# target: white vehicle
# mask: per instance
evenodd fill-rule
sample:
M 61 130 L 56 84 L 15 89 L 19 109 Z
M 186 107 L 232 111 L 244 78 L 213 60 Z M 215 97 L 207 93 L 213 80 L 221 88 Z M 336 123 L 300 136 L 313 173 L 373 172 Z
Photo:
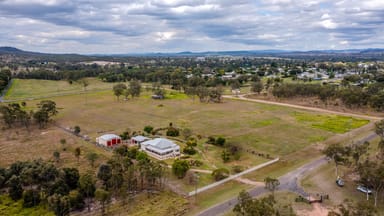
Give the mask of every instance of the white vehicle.
M 362 192 L 365 193 L 370 194 L 373 192 L 371 190 L 364 186 L 359 186 L 358 185 L 357 190 Z

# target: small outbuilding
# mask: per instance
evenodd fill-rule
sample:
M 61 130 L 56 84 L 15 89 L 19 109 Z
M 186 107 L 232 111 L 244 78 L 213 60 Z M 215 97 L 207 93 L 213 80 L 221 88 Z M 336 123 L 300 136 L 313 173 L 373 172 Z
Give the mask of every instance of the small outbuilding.
M 99 146 L 100 145 L 108 147 L 112 147 L 116 145 L 121 144 L 122 141 L 120 136 L 113 134 L 105 134 L 97 138 L 96 137 L 96 142 Z
M 131 138 L 131 144 L 135 145 L 139 145 L 139 147 L 141 143 L 146 141 L 150 140 L 150 138 L 140 135 L 136 136 L 135 136 Z

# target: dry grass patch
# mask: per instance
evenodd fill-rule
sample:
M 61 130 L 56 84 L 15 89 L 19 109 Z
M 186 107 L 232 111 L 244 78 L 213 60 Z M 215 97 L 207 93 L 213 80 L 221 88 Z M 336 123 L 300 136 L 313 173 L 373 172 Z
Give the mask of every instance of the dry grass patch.
M 85 157 L 86 154 L 90 152 L 94 152 L 98 154 L 99 158 L 95 165 L 96 167 L 101 162 L 106 160 L 112 153 L 101 149 L 89 143 L 84 141 L 73 135 L 67 133 L 57 128 L 50 126 L 49 128 L 41 130 L 36 128 L 32 128 L 29 133 L 26 129 L 9 129 L 0 131 L 0 166 L 5 167 L 17 161 L 27 161 L 41 158 L 41 159 L 54 162 L 53 154 L 54 150 L 60 152 L 60 161 L 56 163 L 58 167 L 77 167 L 82 172 L 93 169 Z M 74 154 L 74 149 L 80 147 L 81 151 L 81 155 L 78 162 Z M 66 144 L 62 145 L 60 142 L 61 138 L 66 140 Z

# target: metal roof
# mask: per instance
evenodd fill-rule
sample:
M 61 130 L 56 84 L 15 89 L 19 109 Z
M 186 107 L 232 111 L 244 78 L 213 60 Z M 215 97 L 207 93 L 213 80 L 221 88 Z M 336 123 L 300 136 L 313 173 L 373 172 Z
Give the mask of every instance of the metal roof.
M 101 136 L 100 135 L 99 139 L 108 140 L 117 139 L 115 138 L 121 139 L 120 136 L 113 134 L 105 134 Z
M 149 138 L 144 136 L 138 135 L 139 136 L 135 136 L 130 139 L 132 139 L 138 142 L 142 142 L 151 139 Z
M 141 144 L 146 146 L 148 146 L 147 145 L 152 147 L 161 151 L 161 150 L 165 151 L 164 150 L 176 148 L 176 149 L 180 147 L 178 145 L 174 143 L 170 140 L 163 138 L 154 138 L 156 139 L 146 141 Z

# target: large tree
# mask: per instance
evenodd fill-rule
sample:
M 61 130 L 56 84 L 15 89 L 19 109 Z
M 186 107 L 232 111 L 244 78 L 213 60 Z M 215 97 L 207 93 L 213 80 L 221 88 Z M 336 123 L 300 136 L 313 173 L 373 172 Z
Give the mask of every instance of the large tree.
M 265 188 L 272 192 L 272 197 L 274 197 L 274 193 L 276 189 L 277 189 L 280 184 L 279 180 L 274 178 L 268 177 L 267 176 L 264 180 L 265 186 Z
M 235 206 L 233 210 L 233 211 L 236 215 L 243 216 L 273 216 L 277 215 L 277 211 L 275 210 L 274 205 L 275 203 L 273 198 L 271 197 L 266 197 L 258 199 L 252 199 L 252 198 L 249 194 L 249 193 L 243 190 L 244 191 L 241 191 L 238 197 L 238 202 Z
M 375 123 L 375 132 L 380 138 L 379 144 L 379 148 L 382 154 L 384 151 L 384 120 L 382 120 Z
M 331 144 L 333 145 L 329 145 L 323 152 L 326 156 L 330 158 L 335 163 L 335 167 L 336 177 L 338 177 L 339 176 L 338 171 L 338 166 L 344 164 L 348 163 L 348 157 L 350 153 L 350 148 L 342 146 L 341 144 Z
M 58 111 L 56 107 L 56 103 L 54 101 L 48 100 L 44 100 L 37 104 L 38 109 L 34 114 L 33 116 L 35 120 L 36 120 L 40 127 L 40 128 L 44 128 L 52 117 L 58 114 Z
M 122 94 L 123 96 L 124 91 L 128 88 L 127 87 L 125 84 L 121 83 L 114 85 L 113 88 L 114 95 L 116 96 L 118 101 L 119 101 L 119 98 Z
M 132 98 L 137 97 L 139 97 L 141 92 L 141 84 L 140 82 L 136 80 L 132 80 L 129 85 L 129 89 L 128 89 L 130 94 Z
M 179 178 L 183 178 L 186 174 L 186 173 L 189 169 L 190 168 L 188 162 L 186 160 L 182 160 L 176 159 L 172 165 L 172 170 L 175 175 Z
M 366 160 L 365 162 L 359 165 L 358 170 L 358 171 L 360 175 L 360 182 L 366 186 L 371 189 L 373 189 L 372 193 L 374 194 L 374 200 L 375 200 L 374 204 L 376 207 L 377 203 L 377 198 L 379 194 L 383 191 L 384 187 L 384 163 L 380 161 L 372 161 Z M 368 199 L 368 194 L 367 197 Z
M 91 201 L 94 196 L 96 188 L 96 182 L 91 174 L 87 173 L 87 174 L 81 176 L 79 180 L 79 187 L 80 191 L 84 197 L 86 201 L 86 206 L 87 204 L 88 211 L 90 211 L 90 205 Z

